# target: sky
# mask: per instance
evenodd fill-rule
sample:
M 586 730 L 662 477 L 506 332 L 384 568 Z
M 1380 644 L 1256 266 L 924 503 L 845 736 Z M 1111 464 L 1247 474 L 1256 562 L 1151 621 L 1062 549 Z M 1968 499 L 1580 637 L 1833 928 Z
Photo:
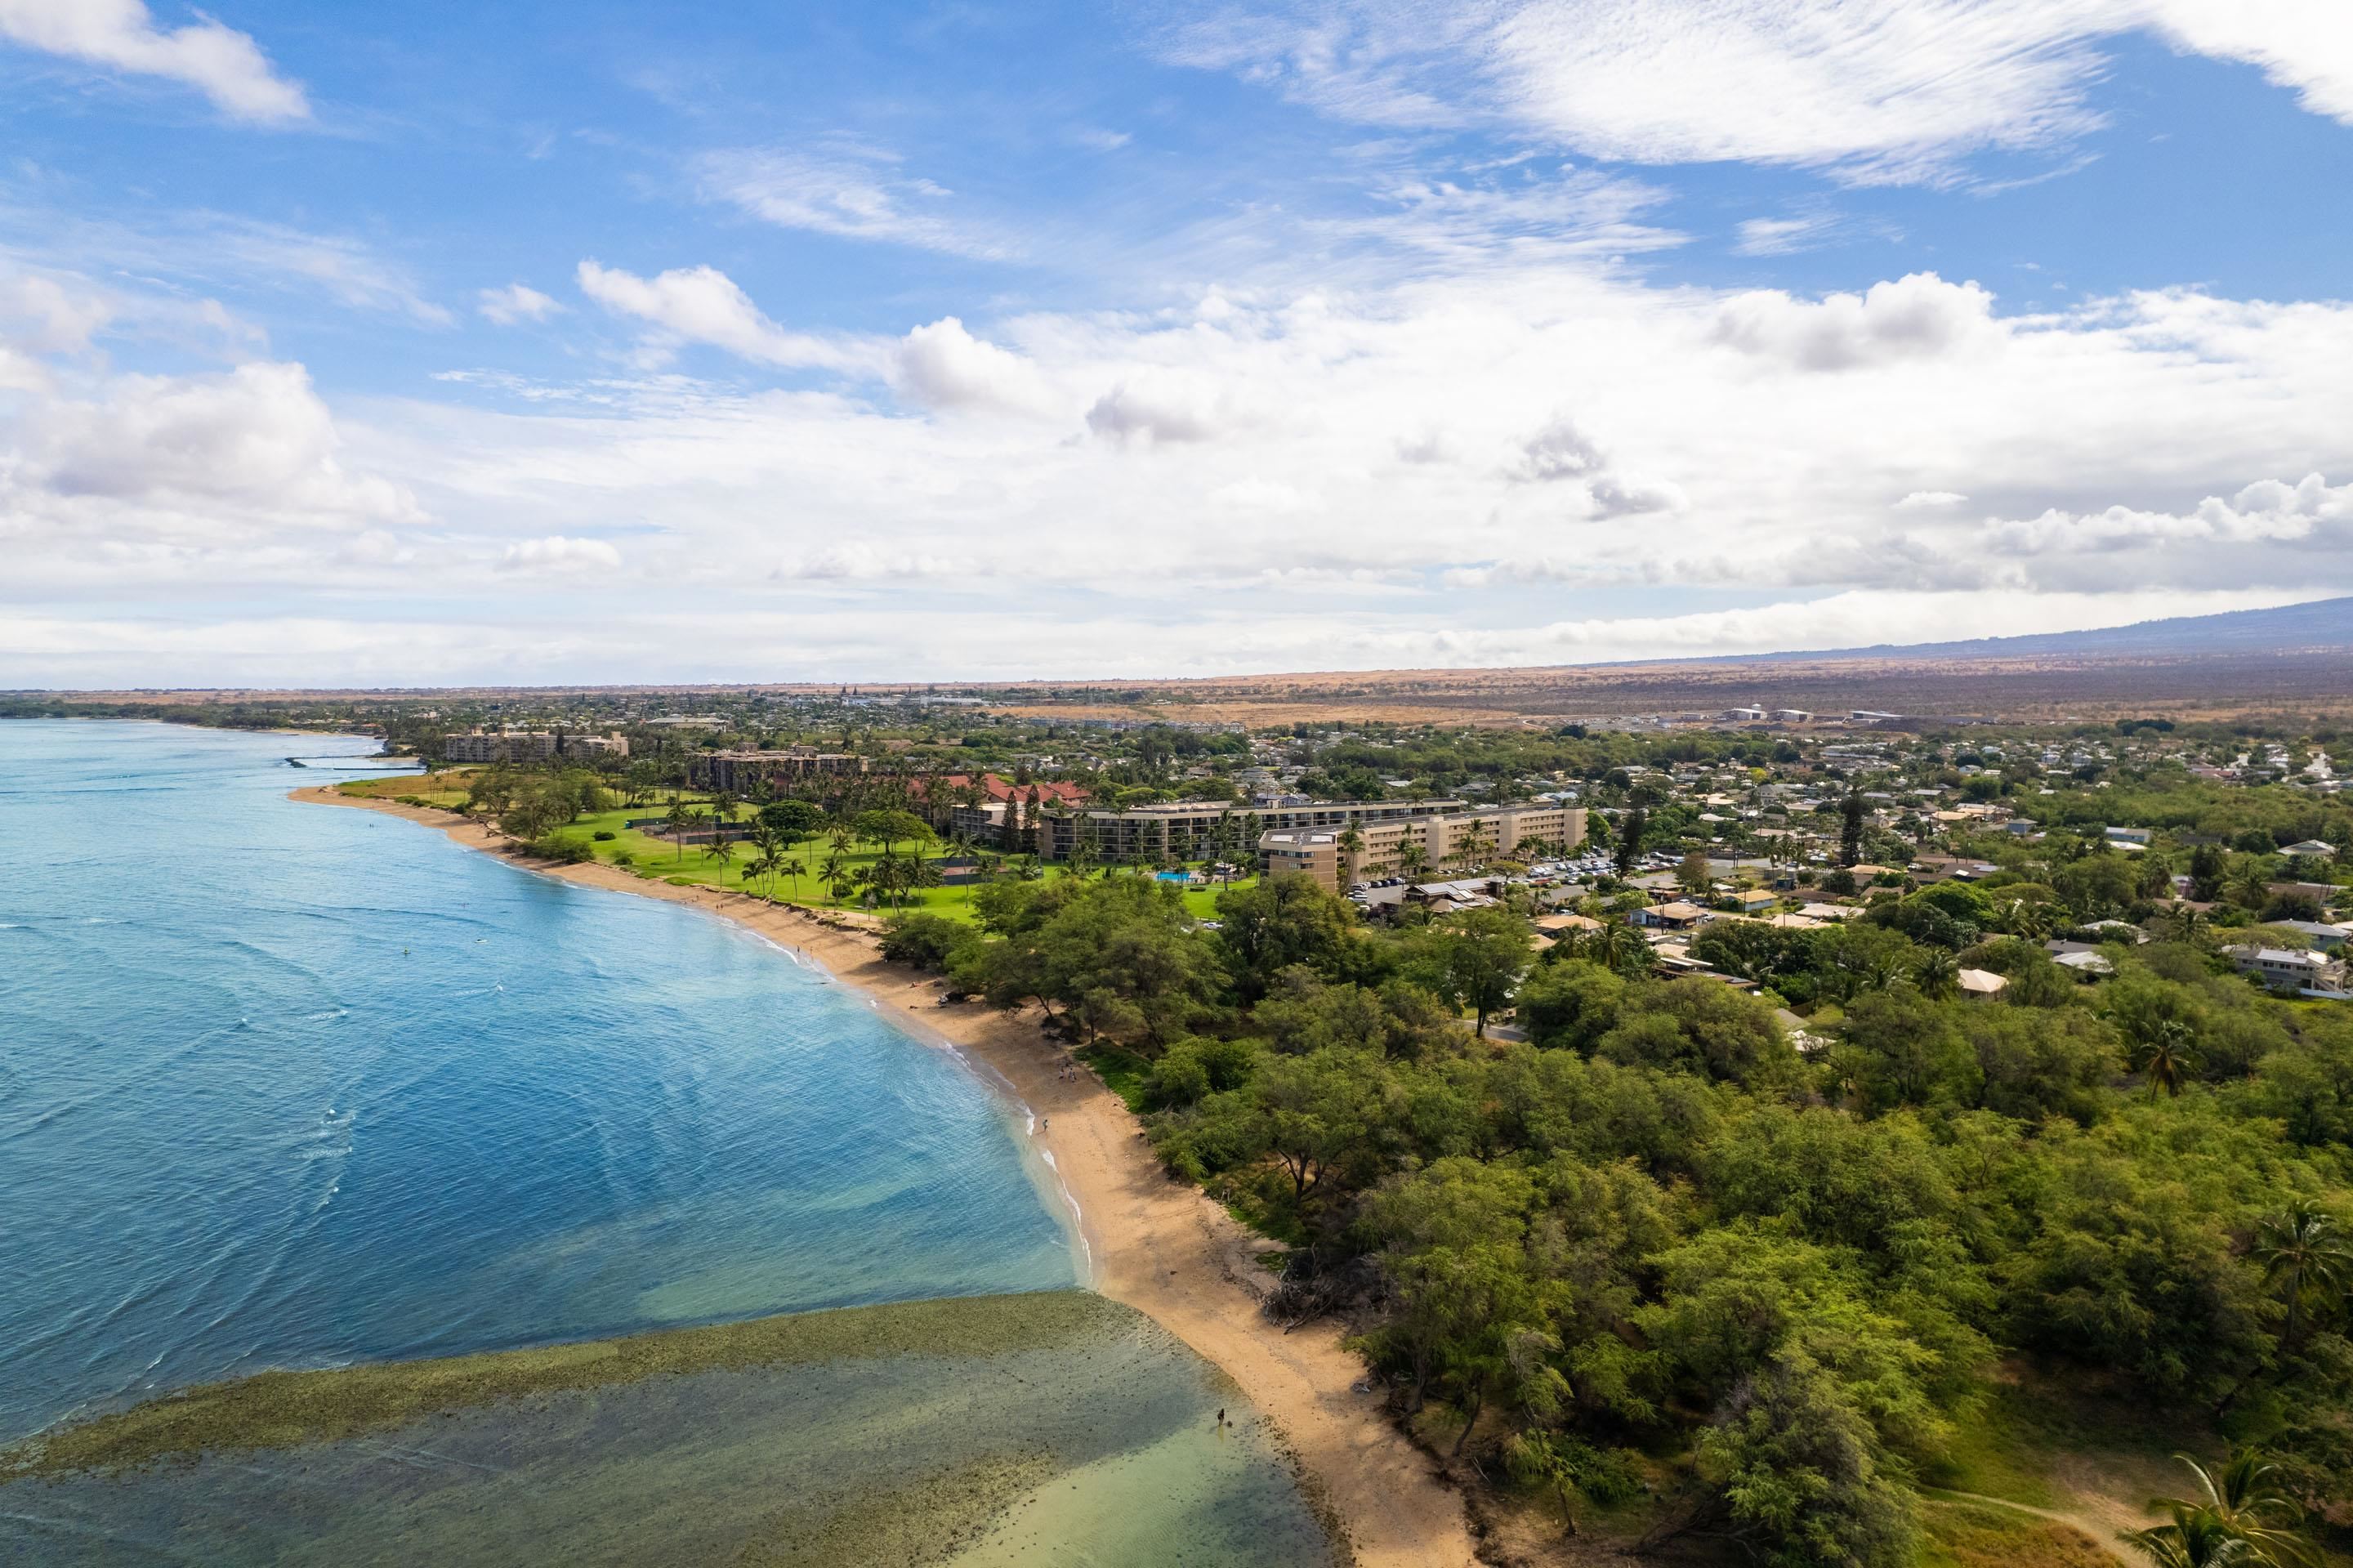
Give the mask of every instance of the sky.
M 0 688 L 1071 678 L 1577 662 L 1915 641 L 2107 625 L 2353 593 L 2353 4 L 2326 0 L 1488 0 L 703 5 L 0 1 Z

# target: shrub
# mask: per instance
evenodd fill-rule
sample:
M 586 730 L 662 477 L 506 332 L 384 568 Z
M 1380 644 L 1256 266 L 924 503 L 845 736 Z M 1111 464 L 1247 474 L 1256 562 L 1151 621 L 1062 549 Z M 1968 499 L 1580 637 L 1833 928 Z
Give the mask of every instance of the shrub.
M 592 835 L 594 842 L 614 842 L 617 836 L 614 832 L 607 830 L 597 830 Z
M 880 948 L 885 959 L 934 971 L 945 969 L 951 953 L 974 936 L 969 927 L 946 916 L 923 911 L 897 916 L 886 925 Z
M 587 845 L 575 837 L 558 832 L 550 832 L 529 841 L 524 848 L 533 857 L 569 863 L 578 863 L 593 859 L 593 853 Z

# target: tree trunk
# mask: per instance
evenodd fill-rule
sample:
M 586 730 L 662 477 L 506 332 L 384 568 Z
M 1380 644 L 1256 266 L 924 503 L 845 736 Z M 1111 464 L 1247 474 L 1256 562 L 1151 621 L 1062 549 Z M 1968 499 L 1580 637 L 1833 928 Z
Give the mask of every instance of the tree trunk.
M 1483 1404 L 1483 1395 L 1474 1393 L 1464 1426 L 1451 1452 L 1450 1457 L 1460 1457 L 1473 1429 Z

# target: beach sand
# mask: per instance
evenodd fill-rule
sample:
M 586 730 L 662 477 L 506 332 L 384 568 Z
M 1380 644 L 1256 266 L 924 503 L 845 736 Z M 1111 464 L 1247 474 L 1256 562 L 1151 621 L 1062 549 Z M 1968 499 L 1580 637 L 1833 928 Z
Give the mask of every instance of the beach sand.
M 1463 1568 L 1476 1560 L 1461 1498 L 1384 1414 L 1377 1393 L 1355 1392 L 1366 1371 L 1330 1324 L 1310 1324 L 1288 1334 L 1258 1309 L 1270 1277 L 1254 1261 L 1261 1244 L 1201 1192 L 1166 1174 L 1127 1107 L 1083 1069 L 1070 1082 L 1056 1075 L 1069 1057 L 1030 1015 L 1005 1013 L 975 1001 L 942 1007 L 935 978 L 884 962 L 856 916 L 806 913 L 740 894 L 646 879 L 602 863 L 559 865 L 525 861 L 533 870 L 585 885 L 695 906 L 731 919 L 808 959 L 871 998 L 916 1033 L 945 1040 L 1001 1076 L 1040 1122 L 1030 1134 L 1075 1202 L 1096 1290 L 1151 1317 L 1232 1378 L 1282 1434 L 1315 1494 L 1336 1520 L 1362 1568 Z M 295 800 L 372 810 L 427 825 L 474 849 L 504 850 L 509 841 L 491 828 L 444 810 L 345 796 L 330 785 L 292 790 Z

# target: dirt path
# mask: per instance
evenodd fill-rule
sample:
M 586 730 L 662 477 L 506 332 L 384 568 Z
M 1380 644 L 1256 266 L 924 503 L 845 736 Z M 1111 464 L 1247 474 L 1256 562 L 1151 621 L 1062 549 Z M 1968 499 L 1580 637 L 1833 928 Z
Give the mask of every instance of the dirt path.
M 2116 1561 L 2128 1563 L 2134 1562 L 2122 1552 L 2115 1539 L 2116 1527 L 2111 1522 L 2084 1512 L 2052 1510 L 1977 1493 L 1937 1488 L 1922 1488 L 1922 1494 L 1931 1499 L 1981 1505 L 2031 1516 L 2074 1528 L 2087 1537 Z
M 1005 1014 L 978 1003 L 940 1006 L 935 981 L 881 959 L 871 937 L 840 917 L 814 916 L 738 894 L 645 879 L 605 864 L 552 866 L 531 863 L 533 869 L 576 883 L 704 907 L 802 954 L 910 1027 L 965 1052 L 1002 1077 L 1039 1120 L 1031 1136 L 1074 1202 L 1095 1289 L 1151 1317 L 1239 1383 L 1261 1414 L 1271 1420 L 1348 1537 L 1361 1568 L 1465 1568 L 1476 1561 L 1461 1499 L 1383 1414 L 1378 1398 L 1353 1391 L 1365 1368 L 1327 1325 L 1286 1334 L 1260 1312 L 1254 1238 L 1198 1190 L 1169 1179 L 1150 1151 L 1135 1117 L 1087 1071 L 1060 1076 L 1067 1056 L 1030 1019 Z M 293 790 L 294 800 L 372 810 L 437 828 L 469 847 L 492 850 L 506 842 L 491 829 L 445 811 L 344 796 L 330 786 Z

